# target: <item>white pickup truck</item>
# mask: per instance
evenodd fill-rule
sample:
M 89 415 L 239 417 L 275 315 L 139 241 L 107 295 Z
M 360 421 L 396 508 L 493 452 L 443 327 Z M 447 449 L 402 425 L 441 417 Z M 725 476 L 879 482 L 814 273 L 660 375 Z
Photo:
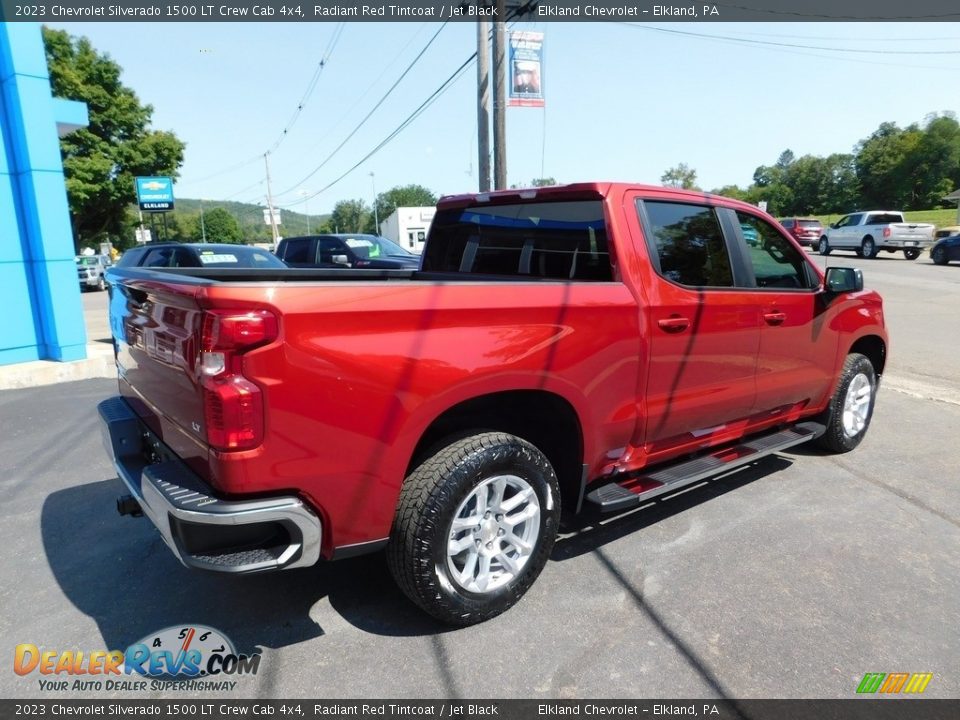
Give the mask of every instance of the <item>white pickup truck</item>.
M 935 227 L 931 224 L 905 222 L 901 212 L 881 210 L 860 212 L 847 215 L 823 230 L 817 247 L 821 255 L 828 255 L 834 250 L 853 250 L 859 257 L 874 258 L 881 249 L 893 253 L 901 250 L 909 261 L 916 259 L 923 250 L 932 244 Z

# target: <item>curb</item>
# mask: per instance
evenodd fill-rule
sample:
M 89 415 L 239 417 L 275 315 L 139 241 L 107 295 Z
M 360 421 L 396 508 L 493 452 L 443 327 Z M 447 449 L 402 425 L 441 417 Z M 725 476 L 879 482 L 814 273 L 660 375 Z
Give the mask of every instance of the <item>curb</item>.
M 0 390 L 21 389 L 96 378 L 116 379 L 117 375 L 112 346 L 101 343 L 87 344 L 87 358 L 79 361 L 61 362 L 44 360 L 0 366 Z

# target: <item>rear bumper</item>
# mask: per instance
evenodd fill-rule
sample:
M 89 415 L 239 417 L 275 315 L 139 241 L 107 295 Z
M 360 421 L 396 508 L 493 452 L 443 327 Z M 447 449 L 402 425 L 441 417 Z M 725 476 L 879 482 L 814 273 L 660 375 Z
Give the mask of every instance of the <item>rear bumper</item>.
M 114 397 L 99 403 L 103 442 L 121 479 L 175 556 L 186 566 L 228 573 L 247 573 L 303 567 L 315 564 L 320 556 L 322 522 L 299 498 L 288 496 L 238 500 L 223 500 L 146 428 L 122 397 Z M 145 449 L 150 449 L 160 462 L 147 463 Z
M 906 249 L 927 249 L 931 247 L 933 242 L 930 238 L 907 239 L 895 239 L 891 238 L 884 240 L 881 249 L 895 249 L 899 250 Z

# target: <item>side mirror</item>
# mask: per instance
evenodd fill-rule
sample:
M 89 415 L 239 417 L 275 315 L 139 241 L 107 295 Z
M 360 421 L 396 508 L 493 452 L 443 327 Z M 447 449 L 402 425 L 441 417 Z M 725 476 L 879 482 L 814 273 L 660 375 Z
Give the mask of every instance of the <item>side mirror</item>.
M 838 227 L 837 221 L 833 223 L 830 223 L 829 227 L 832 229 L 837 229 Z
M 337 255 L 333 255 L 331 259 L 334 264 L 341 265 L 349 267 L 350 265 L 349 259 L 347 255 L 343 254 L 339 254 Z
M 839 267 L 830 267 L 826 269 L 825 286 L 825 291 L 836 294 L 860 291 L 863 289 L 863 275 L 861 270 L 857 268 Z

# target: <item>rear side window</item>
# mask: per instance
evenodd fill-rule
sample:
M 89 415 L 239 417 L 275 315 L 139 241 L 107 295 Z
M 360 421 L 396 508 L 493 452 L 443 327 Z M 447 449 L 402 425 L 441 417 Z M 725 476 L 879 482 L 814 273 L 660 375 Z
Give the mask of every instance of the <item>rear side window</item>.
M 651 252 L 655 252 L 659 265 L 658 271 L 664 278 L 681 285 L 696 287 L 732 287 L 734 283 L 729 255 L 715 210 L 710 207 L 690 204 L 654 201 L 637 201 L 643 204 L 649 224 Z
M 445 210 L 437 213 L 431 228 L 422 266 L 424 271 L 519 276 L 535 278 L 590 281 L 611 281 L 612 274 L 602 202 L 598 200 L 561 202 L 523 203 Z
M 307 238 L 301 239 L 292 239 L 285 242 L 282 259 L 288 263 L 311 263 L 315 262 L 315 258 L 312 253 L 313 243 L 312 239 Z

